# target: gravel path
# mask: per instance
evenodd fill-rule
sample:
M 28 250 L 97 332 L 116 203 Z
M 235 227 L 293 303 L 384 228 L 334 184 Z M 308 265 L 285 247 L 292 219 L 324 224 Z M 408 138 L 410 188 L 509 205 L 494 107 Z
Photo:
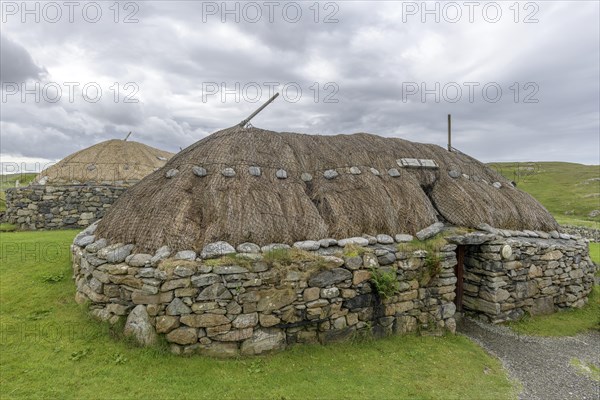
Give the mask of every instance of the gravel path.
M 522 391 L 519 395 L 519 399 L 524 400 L 577 399 L 596 400 L 600 399 L 600 383 L 594 381 L 577 370 L 570 362 L 574 358 L 600 366 L 600 332 L 592 332 L 572 337 L 549 338 L 520 335 L 515 333 L 507 327 L 487 324 L 467 318 L 463 318 L 458 327 L 459 331 L 500 359 L 512 379 L 518 380 L 522 385 Z

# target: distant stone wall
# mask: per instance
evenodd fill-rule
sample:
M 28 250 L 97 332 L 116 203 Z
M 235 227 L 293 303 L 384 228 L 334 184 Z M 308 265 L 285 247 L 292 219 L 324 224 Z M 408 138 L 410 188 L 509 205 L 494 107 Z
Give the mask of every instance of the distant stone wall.
M 17 225 L 19 229 L 26 230 L 84 228 L 102 217 L 111 204 L 127 189 L 125 187 L 109 186 L 70 185 L 58 186 L 34 185 L 20 188 L 10 188 L 6 190 L 6 202 L 7 208 L 5 216 L 7 222 Z
M 446 330 L 455 331 L 455 245 L 446 245 L 438 254 L 436 269 L 433 273 L 425 266 L 427 253 L 423 250 L 400 252 L 394 238 L 379 234 L 380 243 L 374 238 L 356 238 L 338 242 L 334 240 L 302 242 L 304 250 L 283 245 L 272 245 L 261 248 L 253 244 L 242 244 L 235 249 L 223 242 L 207 245 L 200 255 L 192 251 L 184 251 L 174 254 L 165 246 L 153 254 L 132 254 L 133 245 L 107 245 L 106 240 L 95 238 L 93 227 L 77 237 L 72 247 L 74 276 L 77 287 L 76 300 L 81 303 L 90 302 L 93 316 L 113 324 L 126 317 L 125 333 L 148 345 L 155 343 L 159 334 L 164 334 L 174 353 L 181 354 L 197 353 L 216 356 L 251 355 L 280 350 L 298 343 L 323 343 L 344 340 L 365 332 L 379 336 L 412 332 L 419 330 L 438 334 Z M 398 289 L 386 298 L 375 290 L 372 279 L 373 271 L 390 274 Z M 365 247 L 353 247 L 358 242 Z
M 587 297 L 593 286 L 595 267 L 588 254 L 588 245 L 586 240 L 522 237 L 498 238 L 479 246 L 468 246 L 465 262 L 463 307 L 467 310 L 476 311 L 494 323 L 520 319 L 526 312 L 533 315 L 548 314 L 560 309 L 581 307 L 587 303 Z
M 569 234 L 579 235 L 594 242 L 600 242 L 600 229 L 597 229 L 577 226 L 563 225 L 560 230 Z

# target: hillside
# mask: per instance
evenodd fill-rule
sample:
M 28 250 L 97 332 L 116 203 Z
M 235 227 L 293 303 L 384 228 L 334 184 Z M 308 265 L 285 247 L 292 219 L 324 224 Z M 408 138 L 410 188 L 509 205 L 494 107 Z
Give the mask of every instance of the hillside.
M 517 187 L 529 193 L 544 205 L 555 217 L 560 224 L 580 225 L 594 227 L 600 226 L 600 166 L 561 162 L 526 162 L 524 163 L 494 163 L 488 164 L 507 178 L 517 183 Z

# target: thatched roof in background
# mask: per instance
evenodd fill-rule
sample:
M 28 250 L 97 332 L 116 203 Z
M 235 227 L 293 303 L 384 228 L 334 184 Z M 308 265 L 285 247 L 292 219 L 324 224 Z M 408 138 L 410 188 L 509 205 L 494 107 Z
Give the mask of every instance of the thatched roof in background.
M 174 249 L 200 249 L 207 243 L 223 239 L 234 245 L 248 241 L 262 245 L 331 237 L 338 238 L 381 233 L 414 233 L 441 219 L 458 226 L 473 227 L 485 222 L 497 228 L 544 230 L 557 229 L 557 224 L 545 208 L 529 195 L 515 188 L 499 174 L 471 157 L 446 150 L 436 145 L 414 143 L 396 138 L 388 138 L 362 133 L 350 135 L 324 136 L 274 132 L 255 128 L 247 129 L 233 127 L 210 135 L 178 153 L 160 170 L 151 174 L 120 197 L 99 224 L 97 234 L 114 242 L 136 243 L 138 250 L 152 251 L 167 243 Z M 401 158 L 433 159 L 440 167 L 436 170 L 400 168 L 395 160 Z M 196 176 L 191 169 L 199 165 L 208 171 L 207 177 Z M 325 179 L 322 172 L 335 168 L 339 174 L 335 179 Z M 229 167 L 236 171 L 235 177 L 224 177 L 220 171 Z M 251 176 L 249 166 L 260 166 L 262 176 Z M 278 179 L 275 172 L 281 168 L 287 171 L 288 179 Z M 450 178 L 449 170 L 458 171 L 470 177 Z M 392 178 L 387 172 L 391 168 L 399 169 L 401 176 Z M 301 173 L 310 173 L 314 178 L 308 183 L 301 179 Z M 349 167 L 359 167 L 362 173 L 358 175 L 349 174 Z M 180 172 L 170 179 L 165 176 L 171 168 Z M 369 168 L 375 168 L 381 172 L 380 176 L 373 174 Z M 492 182 L 501 182 L 501 188 L 492 187 Z
M 113 139 L 101 142 L 72 154 L 42 171 L 35 179 L 34 183 L 47 184 L 82 184 L 86 183 L 99 184 L 125 184 L 139 181 L 150 173 L 165 165 L 166 161 L 172 157 L 173 153 L 160 150 L 138 142 Z

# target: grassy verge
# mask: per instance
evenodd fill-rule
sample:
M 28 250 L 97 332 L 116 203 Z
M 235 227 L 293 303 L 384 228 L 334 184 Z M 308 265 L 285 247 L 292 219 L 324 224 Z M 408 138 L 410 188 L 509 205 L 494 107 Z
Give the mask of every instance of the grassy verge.
M 588 305 L 580 309 L 564 311 L 545 316 L 527 317 L 520 321 L 508 324 L 512 329 L 519 333 L 530 335 L 547 336 L 572 336 L 585 331 L 592 329 L 600 330 L 600 286 L 595 286 L 590 296 Z
M 148 349 L 137 348 L 126 342 L 112 338 L 108 327 L 87 318 L 85 311 L 74 303 L 74 285 L 70 278 L 69 245 L 76 232 L 70 231 L 0 233 L 2 248 L 0 270 L 0 323 L 1 331 L 0 395 L 3 399 L 18 398 L 179 398 L 295 399 L 318 398 L 394 399 L 405 398 L 434 399 L 515 399 L 515 389 L 504 373 L 499 362 L 463 336 L 429 337 L 408 336 L 323 346 L 297 346 L 285 352 L 264 357 L 232 360 L 219 360 L 197 357 L 183 358 L 171 355 L 160 348 Z

